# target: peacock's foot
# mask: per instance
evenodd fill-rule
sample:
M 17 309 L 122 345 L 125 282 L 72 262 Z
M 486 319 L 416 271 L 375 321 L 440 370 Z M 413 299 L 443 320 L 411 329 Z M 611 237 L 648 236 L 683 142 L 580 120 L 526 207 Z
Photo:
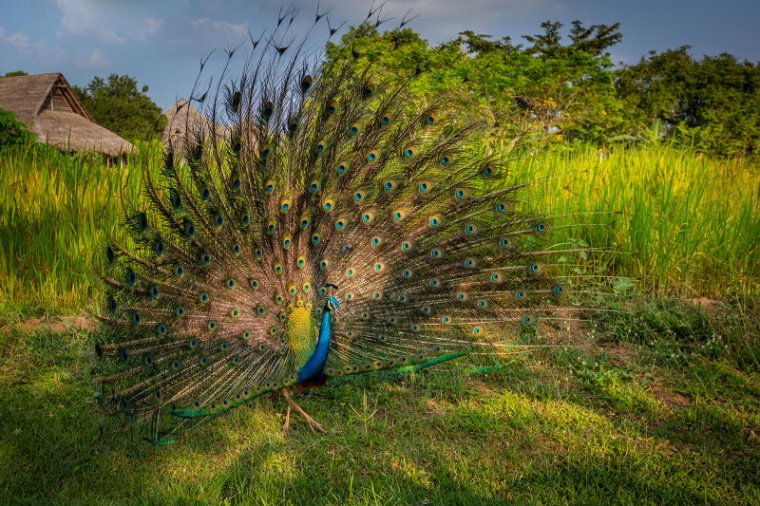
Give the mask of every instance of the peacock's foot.
M 310 430 L 313 432 L 327 433 L 320 424 L 304 411 L 291 397 L 287 389 L 283 389 L 282 392 L 283 396 L 288 402 L 292 406 L 301 414 L 309 425 Z M 290 408 L 288 408 L 285 425 L 282 430 L 286 431 L 289 430 L 289 425 L 290 417 L 289 419 Z
M 290 417 L 291 407 L 292 406 L 288 405 L 285 417 L 285 421 L 282 428 L 283 433 L 288 434 L 290 431 Z

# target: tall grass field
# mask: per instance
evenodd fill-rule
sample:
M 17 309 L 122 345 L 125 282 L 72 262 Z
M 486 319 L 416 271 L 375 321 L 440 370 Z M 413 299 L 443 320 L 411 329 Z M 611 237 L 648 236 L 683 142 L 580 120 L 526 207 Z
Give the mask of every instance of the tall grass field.
M 514 159 L 509 165 L 512 182 L 534 182 L 539 191 L 527 191 L 521 195 L 535 200 L 529 204 L 561 217 L 555 222 L 557 241 L 608 248 L 607 271 L 611 276 L 634 279 L 645 292 L 697 298 L 756 293 L 760 277 L 760 173 L 754 168 L 737 161 L 716 161 L 665 145 L 603 150 L 590 146 L 567 150 L 553 150 Z M 92 309 L 91 302 L 100 300 L 101 287 L 94 269 L 92 255 L 101 252 L 106 234 L 118 234 L 123 215 L 119 200 L 138 198 L 142 171 L 160 165 L 160 150 L 147 148 L 123 166 L 105 166 L 99 158 L 90 156 L 72 157 L 43 147 L 0 151 L 0 311 L 19 310 L 44 314 Z M 575 223 L 599 223 L 596 227 L 573 228 Z
M 591 251 L 595 279 L 611 279 L 616 294 L 593 302 L 622 309 L 565 328 L 539 329 L 534 337 L 551 345 L 497 359 L 502 367 L 472 374 L 477 358 L 400 376 L 381 372 L 351 377 L 299 395 L 298 401 L 329 433 L 313 434 L 301 418 L 293 418 L 290 435 L 281 431 L 286 403 L 281 397 L 262 397 L 223 416 L 209 418 L 167 447 L 146 443 L 122 418 L 105 416 L 98 405 L 90 374 L 99 330 L 88 314 L 96 313 L 105 293 L 94 267 L 109 234 L 119 238 L 123 217 L 121 201 L 139 199 L 143 170 L 160 171 L 160 149 L 148 145 L 124 164 L 108 166 L 96 155 L 64 155 L 42 145 L 0 150 L 0 504 L 420 505 L 585 504 L 760 504 L 760 173 L 757 167 L 737 160 L 715 160 L 665 144 L 600 148 L 557 144 L 550 149 L 516 156 L 509 162 L 510 183 L 531 182 L 525 204 L 553 215 L 554 243 Z

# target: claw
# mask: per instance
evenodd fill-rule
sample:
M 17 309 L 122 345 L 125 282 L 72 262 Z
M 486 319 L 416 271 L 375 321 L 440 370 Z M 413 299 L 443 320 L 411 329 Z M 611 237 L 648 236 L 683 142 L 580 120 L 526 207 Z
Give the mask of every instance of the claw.
M 309 415 L 292 399 L 288 390 L 283 388 L 282 393 L 283 397 L 287 400 L 289 404 L 295 408 L 304 418 L 309 425 L 312 432 L 317 432 L 325 434 L 328 432 L 317 422 Z M 289 420 L 290 406 L 286 415 L 286 423 L 282 430 L 289 429 Z

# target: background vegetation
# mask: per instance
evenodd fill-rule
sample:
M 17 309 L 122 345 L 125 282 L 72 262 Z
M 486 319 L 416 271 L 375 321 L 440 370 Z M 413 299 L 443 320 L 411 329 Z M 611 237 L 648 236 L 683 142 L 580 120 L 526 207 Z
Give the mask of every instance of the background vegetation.
M 80 101 L 96 122 L 132 142 L 145 141 L 160 139 L 166 125 L 167 120 L 162 111 L 147 95 L 149 87 L 144 85 L 138 90 L 137 80 L 127 75 L 110 74 L 106 80 L 97 76 L 93 78 L 87 86 L 83 88 L 74 85 L 73 89 Z
M 685 48 L 645 56 L 639 64 L 617 70 L 606 51 L 621 39 L 616 25 L 572 26 L 568 43 L 563 43 L 561 24 L 545 23 L 541 34 L 528 37 L 523 44 L 464 31 L 456 42 L 433 48 L 409 29 L 381 34 L 369 26 L 358 27 L 329 49 L 330 59 L 347 55 L 372 61 L 399 76 L 421 72 L 417 93 L 458 88 L 498 120 L 497 142 L 509 155 L 510 178 L 537 181 L 530 203 L 555 215 L 556 242 L 605 246 L 609 252 L 593 260 L 614 280 L 612 294 L 587 294 L 588 302 L 616 310 L 588 325 L 544 326 L 534 338 L 547 347 L 516 353 L 499 372 L 471 375 L 468 361 L 403 377 L 381 374 L 334 382 L 300 397 L 299 401 L 330 433 L 313 435 L 297 417 L 292 436 L 281 434 L 283 399 L 263 399 L 204 424 L 169 448 L 156 448 L 138 440 L 122 420 L 103 417 L 98 409 L 89 375 L 98 330 L 89 314 L 97 311 L 103 290 L 91 266 L 107 235 L 119 235 L 122 198 L 138 198 L 142 170 L 158 170 L 161 147 L 148 141 L 122 166 L 107 166 L 97 154 L 67 155 L 34 143 L 8 114 L 0 117 L 0 318 L 0 497 L 18 503 L 293 504 L 648 504 L 760 504 L 760 336 L 760 171 L 758 167 L 758 66 L 726 55 L 695 60 Z M 133 97 L 137 84 L 116 77 L 113 83 Z M 108 94 L 95 93 L 109 78 L 88 91 L 94 104 Z M 579 219 L 599 226 L 574 228 Z M 134 131 L 151 131 L 146 122 Z

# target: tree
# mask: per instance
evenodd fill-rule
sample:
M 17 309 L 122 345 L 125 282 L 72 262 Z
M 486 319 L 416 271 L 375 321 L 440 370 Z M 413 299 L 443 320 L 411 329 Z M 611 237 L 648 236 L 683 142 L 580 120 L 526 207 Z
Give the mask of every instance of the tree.
M 514 44 L 508 36 L 495 40 L 489 35 L 464 31 L 453 41 L 432 48 L 416 33 L 408 29 L 379 33 L 374 24 L 366 23 L 348 31 L 338 44 L 329 45 L 327 54 L 330 59 L 352 58 L 367 61 L 383 71 L 378 73 L 402 77 L 411 74 L 422 74 L 414 83 L 412 91 L 426 93 L 460 89 L 467 90 L 479 106 L 490 109 L 499 120 L 501 136 L 506 138 L 524 135 L 525 131 L 599 141 L 625 132 L 627 126 L 622 102 L 618 99 L 614 85 L 615 72 L 607 50 L 620 41 L 619 24 L 584 26 L 579 20 L 572 23 L 567 44 L 562 41 L 562 24 L 547 21 L 541 25 L 545 33 L 524 36 L 529 45 Z
M 0 148 L 7 146 L 11 146 L 24 145 L 35 140 L 34 134 L 28 131 L 25 125 L 17 121 L 16 115 L 12 112 L 0 108 Z
M 159 139 L 166 125 L 166 118 L 159 107 L 147 96 L 148 86 L 143 86 L 139 91 L 136 79 L 127 75 L 110 74 L 107 81 L 96 75 L 85 88 L 73 87 L 83 105 L 97 123 L 131 141 Z
M 12 71 L 4 73 L 4 77 L 26 76 L 28 73 L 22 70 L 15 70 L 17 71 Z
M 724 53 L 714 57 L 706 56 L 696 61 L 689 52 L 688 45 L 676 49 L 668 50 L 661 53 L 651 52 L 637 64 L 626 67 L 619 72 L 617 83 L 620 95 L 638 115 L 644 125 L 659 120 L 665 127 L 665 136 L 690 144 L 704 152 L 725 156 L 755 156 L 760 153 L 760 66 L 747 61 L 739 62 L 732 55 Z

